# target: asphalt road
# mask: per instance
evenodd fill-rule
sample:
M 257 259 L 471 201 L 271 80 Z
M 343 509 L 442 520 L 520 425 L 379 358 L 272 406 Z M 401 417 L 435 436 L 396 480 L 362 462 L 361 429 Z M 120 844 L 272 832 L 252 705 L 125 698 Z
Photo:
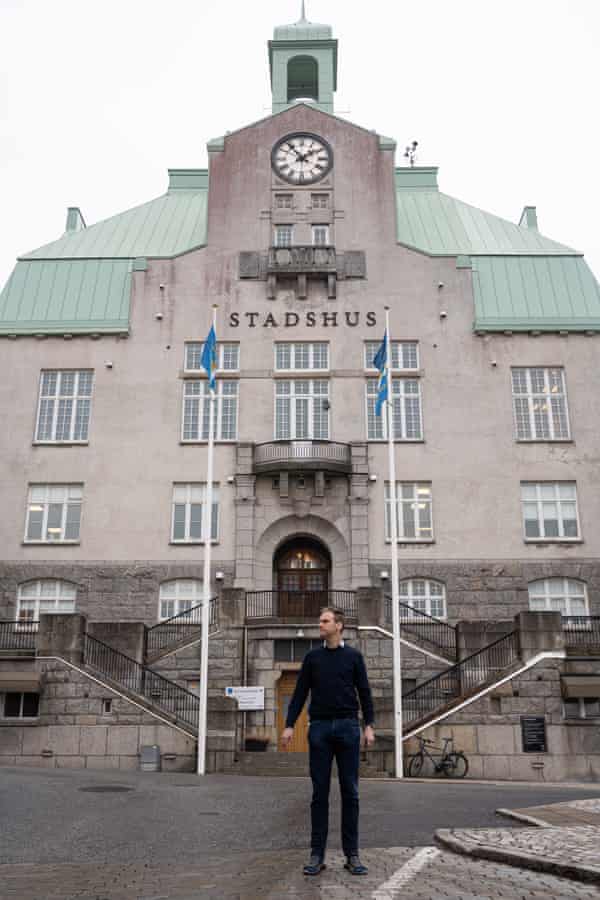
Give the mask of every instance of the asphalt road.
M 135 860 L 151 863 L 192 863 L 227 853 L 304 850 L 308 845 L 308 809 L 311 783 L 308 778 L 260 778 L 210 775 L 202 779 L 190 774 L 147 774 L 111 771 L 79 771 L 24 768 L 0 768 L 0 864 L 125 863 Z M 497 807 L 519 808 L 574 799 L 600 796 L 600 784 L 570 787 L 437 781 L 428 783 L 363 780 L 361 784 L 361 845 L 366 848 L 431 846 L 436 828 L 488 827 L 509 822 L 496 816 Z M 333 783 L 330 834 L 330 849 L 339 848 L 339 803 L 337 785 Z M 128 789 L 113 792 L 114 786 Z

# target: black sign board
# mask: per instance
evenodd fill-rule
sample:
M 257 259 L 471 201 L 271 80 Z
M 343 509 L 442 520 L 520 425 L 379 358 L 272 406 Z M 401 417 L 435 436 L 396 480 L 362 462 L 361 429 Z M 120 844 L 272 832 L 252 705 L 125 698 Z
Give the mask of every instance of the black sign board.
M 531 717 L 521 716 L 522 744 L 523 752 L 527 753 L 538 752 L 547 752 L 546 731 L 545 717 Z

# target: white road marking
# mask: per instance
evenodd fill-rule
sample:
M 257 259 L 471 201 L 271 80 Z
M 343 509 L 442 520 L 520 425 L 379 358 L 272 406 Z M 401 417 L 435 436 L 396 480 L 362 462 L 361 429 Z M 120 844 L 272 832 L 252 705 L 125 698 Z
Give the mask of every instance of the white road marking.
M 372 900 L 394 900 L 397 893 L 404 886 L 423 868 L 439 855 L 441 851 L 434 847 L 426 847 L 421 849 L 406 863 L 399 869 L 385 882 L 380 885 L 372 894 Z

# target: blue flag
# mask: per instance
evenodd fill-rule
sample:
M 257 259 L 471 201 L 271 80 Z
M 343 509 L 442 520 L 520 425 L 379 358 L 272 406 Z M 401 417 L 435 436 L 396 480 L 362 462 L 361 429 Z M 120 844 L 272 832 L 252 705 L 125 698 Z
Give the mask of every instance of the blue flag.
M 201 359 L 201 363 L 209 378 L 209 388 L 214 391 L 216 387 L 216 379 L 215 375 L 217 368 L 217 341 L 214 327 L 212 325 L 203 347 Z
M 388 382 L 386 366 L 387 356 L 387 331 L 386 331 L 382 342 L 374 358 L 374 366 L 379 370 L 379 374 L 375 412 L 376 416 L 380 416 L 383 405 L 388 400 Z

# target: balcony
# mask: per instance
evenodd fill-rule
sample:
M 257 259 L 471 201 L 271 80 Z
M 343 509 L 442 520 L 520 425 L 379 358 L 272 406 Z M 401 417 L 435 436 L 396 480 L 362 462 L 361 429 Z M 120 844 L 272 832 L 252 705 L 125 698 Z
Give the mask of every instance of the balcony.
M 276 296 L 278 279 L 296 279 L 298 297 L 304 299 L 307 295 L 307 283 L 309 278 L 326 280 L 328 297 L 332 299 L 336 296 L 337 280 L 343 279 L 366 278 L 366 255 L 364 250 L 339 251 L 332 245 L 309 245 L 301 244 L 287 247 L 271 246 L 266 253 L 254 251 L 241 251 L 239 255 L 239 279 L 255 279 L 267 281 L 267 297 L 273 300 Z
M 334 606 L 342 610 L 347 620 L 357 621 L 357 607 L 356 596 L 353 591 L 327 590 L 304 590 L 296 591 L 273 590 L 246 592 L 246 621 L 256 620 L 294 622 L 309 620 L 313 622 L 318 619 L 322 608 L 326 606 Z
M 309 441 L 277 441 L 256 445 L 254 451 L 253 472 L 257 474 L 286 471 L 320 471 L 347 474 L 351 474 L 352 468 L 350 445 L 341 443 L 325 441 Z

